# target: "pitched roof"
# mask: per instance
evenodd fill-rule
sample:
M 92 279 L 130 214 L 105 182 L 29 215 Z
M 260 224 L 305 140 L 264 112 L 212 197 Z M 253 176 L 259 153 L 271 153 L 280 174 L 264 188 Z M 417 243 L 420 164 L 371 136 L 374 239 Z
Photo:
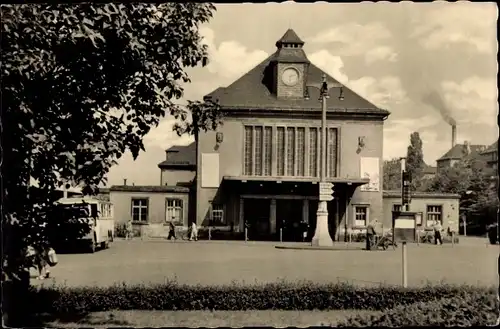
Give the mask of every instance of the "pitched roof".
M 189 188 L 181 186 L 147 186 L 125 185 L 115 185 L 110 187 L 110 192 L 139 192 L 162 193 L 169 193 L 167 192 L 176 193 L 185 193 L 189 192 Z
M 481 154 L 486 154 L 494 152 L 498 152 L 498 141 L 495 142 L 489 146 L 483 151 L 482 150 Z
M 457 144 L 453 147 L 440 158 L 436 161 L 449 160 L 455 160 L 467 158 L 472 158 L 478 155 L 485 147 L 485 145 L 474 145 L 470 144 L 470 153 L 467 155 L 464 154 L 464 148 L 467 146 L 464 144 Z
M 293 29 L 288 29 L 282 37 L 276 42 L 276 46 L 279 47 L 280 44 L 289 43 L 302 44 L 303 46 L 304 42 L 298 36 Z
M 426 165 L 423 170 L 422 173 L 425 174 L 435 174 L 437 171 L 437 167 L 433 167 L 433 166 Z
M 321 107 L 321 102 L 318 102 L 319 92 L 317 88 L 308 87 L 309 99 L 301 98 L 297 99 L 287 98 L 279 98 L 273 93 L 271 87 L 273 76 L 272 68 L 270 63 L 276 55 L 276 52 L 267 58 L 244 75 L 225 88 L 221 87 L 205 96 L 218 101 L 222 109 L 233 109 L 237 110 L 254 109 L 284 109 L 292 111 L 318 111 Z M 371 113 L 388 116 L 391 112 L 379 108 L 370 102 L 346 87 L 343 88 L 343 93 L 344 99 L 340 100 L 336 96 L 339 92 L 339 88 L 334 87 L 329 90 L 331 96 L 328 100 L 328 112 L 333 113 Z M 306 80 L 308 84 L 314 83 L 319 84 L 322 80 L 322 75 L 326 73 L 311 63 L 307 73 Z M 338 84 L 337 80 L 327 74 L 327 80 L 329 83 Z
M 186 167 L 186 169 L 191 168 L 196 165 L 196 143 L 194 142 L 186 146 L 178 146 L 180 145 L 173 146 L 166 150 L 167 154 L 167 159 L 164 161 L 158 164 L 158 168 L 172 168 L 174 167 L 179 168 Z

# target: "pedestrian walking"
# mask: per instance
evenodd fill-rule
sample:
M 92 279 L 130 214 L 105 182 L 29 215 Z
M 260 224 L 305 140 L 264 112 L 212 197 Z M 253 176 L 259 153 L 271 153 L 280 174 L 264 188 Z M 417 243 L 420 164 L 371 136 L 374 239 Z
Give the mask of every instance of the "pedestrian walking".
M 375 228 L 377 221 L 376 219 L 368 224 L 366 231 L 366 250 L 371 250 L 372 245 L 374 244 L 374 238 L 376 234 Z
M 128 240 L 133 238 L 133 229 L 132 220 L 129 220 L 126 224 L 126 226 L 125 239 Z
M 169 231 L 167 239 L 169 240 L 173 239 L 176 240 L 177 238 L 176 239 L 175 225 L 171 222 L 170 221 L 169 227 Z
M 35 250 L 35 264 L 38 270 L 39 274 L 37 279 L 42 280 L 50 277 L 50 268 L 58 264 L 57 256 L 54 249 L 50 247 L 43 247 Z
M 198 240 L 198 231 L 197 226 L 195 222 L 193 222 L 191 226 L 190 239 L 188 240 L 193 241 L 193 240 L 196 241 Z
M 440 220 L 436 221 L 433 227 L 434 231 L 434 236 L 436 246 L 437 245 L 442 245 L 442 228 Z

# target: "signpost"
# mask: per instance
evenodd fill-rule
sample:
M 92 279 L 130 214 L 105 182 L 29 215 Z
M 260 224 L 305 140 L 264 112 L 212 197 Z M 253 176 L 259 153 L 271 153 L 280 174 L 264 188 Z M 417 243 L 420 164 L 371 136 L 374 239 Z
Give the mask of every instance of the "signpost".
M 416 229 L 416 220 L 419 214 L 420 213 L 406 211 L 402 212 L 398 211 L 393 211 L 393 242 L 402 242 L 402 284 L 405 289 L 408 283 L 407 270 L 407 241 L 415 242 L 417 230 Z
M 333 184 L 328 182 L 320 182 L 319 185 L 319 201 L 329 201 L 333 200 Z

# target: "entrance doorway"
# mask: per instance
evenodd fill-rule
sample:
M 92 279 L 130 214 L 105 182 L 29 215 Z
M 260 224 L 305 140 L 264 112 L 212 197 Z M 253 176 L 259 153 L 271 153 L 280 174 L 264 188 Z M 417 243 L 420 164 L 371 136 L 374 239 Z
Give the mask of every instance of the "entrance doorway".
M 279 236 L 279 230 L 282 229 L 283 231 L 283 241 L 295 242 L 302 241 L 303 237 L 303 228 L 301 224 L 302 218 L 303 200 L 289 200 L 277 199 L 276 202 L 276 219 L 277 233 Z
M 264 199 L 245 199 L 244 204 L 244 220 L 250 224 L 248 232 L 248 238 L 255 241 L 262 240 L 268 240 L 270 237 L 270 200 Z

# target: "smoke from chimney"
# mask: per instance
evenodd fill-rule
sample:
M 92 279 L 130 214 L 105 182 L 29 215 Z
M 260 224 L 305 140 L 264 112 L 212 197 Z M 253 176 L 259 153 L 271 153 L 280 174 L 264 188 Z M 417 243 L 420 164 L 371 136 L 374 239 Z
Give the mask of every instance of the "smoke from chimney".
M 457 129 L 456 125 L 452 125 L 452 135 L 451 139 L 452 137 L 451 143 L 452 141 L 452 149 L 456 144 L 456 129 Z
M 445 121 L 449 124 L 453 126 L 456 125 L 456 120 L 451 116 L 451 112 L 440 95 L 435 91 L 432 91 L 423 97 L 422 100 L 425 103 L 433 107 L 439 111 Z

